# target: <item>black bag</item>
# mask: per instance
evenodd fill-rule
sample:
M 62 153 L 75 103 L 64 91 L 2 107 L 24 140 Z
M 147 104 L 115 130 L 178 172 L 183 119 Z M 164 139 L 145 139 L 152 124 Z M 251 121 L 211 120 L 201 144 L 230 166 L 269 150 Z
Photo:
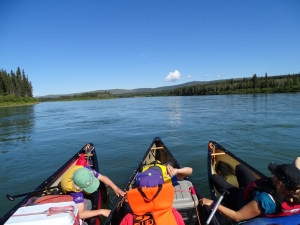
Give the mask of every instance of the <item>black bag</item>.
M 216 168 L 216 170 L 217 174 L 221 176 L 225 179 L 228 177 L 226 176 L 232 175 L 236 176 L 235 175 L 233 168 L 228 164 L 222 161 L 218 161 Z

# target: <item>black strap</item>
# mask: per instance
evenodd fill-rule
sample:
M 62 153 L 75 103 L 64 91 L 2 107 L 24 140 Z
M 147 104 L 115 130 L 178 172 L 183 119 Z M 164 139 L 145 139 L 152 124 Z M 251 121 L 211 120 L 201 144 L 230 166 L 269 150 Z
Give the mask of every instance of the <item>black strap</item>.
M 158 164 L 160 165 L 164 165 L 158 160 L 156 160 L 152 162 L 149 164 L 154 164 L 154 166 Z
M 281 207 L 281 203 L 284 201 L 284 197 L 276 191 L 276 189 L 273 184 L 272 179 L 273 178 L 268 178 L 263 181 L 263 182 L 258 184 L 255 186 L 254 186 L 253 190 L 263 191 L 271 195 L 279 206 L 280 205 Z M 252 194 L 254 194 L 253 192 Z
M 154 218 L 153 214 L 150 212 L 146 212 L 146 213 L 142 215 L 138 215 L 134 214 L 133 221 L 133 225 L 145 225 L 149 224 L 154 225 L 156 224 Z
M 141 187 L 137 188 L 137 189 L 144 199 L 149 201 L 153 201 L 158 195 L 162 189 L 162 184 L 159 184 L 158 187 L 158 189 L 155 195 L 154 195 L 152 199 L 148 199 L 148 198 L 144 192 L 143 191 Z

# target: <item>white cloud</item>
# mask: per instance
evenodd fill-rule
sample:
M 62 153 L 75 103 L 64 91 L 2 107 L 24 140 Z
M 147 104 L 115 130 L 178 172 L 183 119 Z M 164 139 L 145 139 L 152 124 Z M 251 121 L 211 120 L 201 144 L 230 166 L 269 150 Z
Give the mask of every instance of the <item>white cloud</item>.
M 188 75 L 187 77 L 188 79 L 194 77 L 192 75 Z
M 208 77 L 210 75 L 206 74 L 205 77 Z
M 180 79 L 181 75 L 179 71 L 177 70 L 173 71 L 175 72 L 170 72 L 165 79 L 165 82 L 172 82 Z

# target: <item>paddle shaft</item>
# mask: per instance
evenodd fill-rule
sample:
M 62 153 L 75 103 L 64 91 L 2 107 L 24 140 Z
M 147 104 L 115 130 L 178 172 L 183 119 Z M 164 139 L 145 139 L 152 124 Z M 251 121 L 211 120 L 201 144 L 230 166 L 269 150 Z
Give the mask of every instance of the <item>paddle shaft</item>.
M 206 222 L 206 225 L 210 225 L 208 224 L 212 221 L 211 220 L 215 214 L 217 210 L 217 209 L 221 202 L 224 197 L 225 193 L 230 193 L 226 190 L 224 190 L 224 191 L 220 197 L 219 198 L 217 202 L 214 207 L 214 208 L 211 213 L 209 217 Z
M 14 197 L 15 198 L 28 195 L 44 191 L 51 189 L 58 188 L 61 186 L 55 186 L 53 187 L 47 187 L 43 189 L 39 189 L 29 192 L 24 193 L 11 196 L 8 194 L 6 196 L 10 201 L 14 201 Z

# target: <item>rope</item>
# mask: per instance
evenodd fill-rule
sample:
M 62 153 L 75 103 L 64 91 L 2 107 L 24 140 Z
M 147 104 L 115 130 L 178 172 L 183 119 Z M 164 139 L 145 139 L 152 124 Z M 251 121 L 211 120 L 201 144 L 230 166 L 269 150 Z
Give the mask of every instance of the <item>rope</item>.
M 189 192 L 191 193 L 191 197 L 192 197 L 194 203 L 194 207 L 196 211 L 197 216 L 199 224 L 200 225 L 201 225 L 200 219 L 197 206 L 196 203 L 196 199 L 195 201 L 194 195 L 196 195 L 196 194 L 195 190 L 193 186 L 191 186 L 189 190 L 175 190 L 175 192 Z
M 200 219 L 198 211 L 198 206 L 197 208 L 196 202 L 194 198 L 194 193 L 196 196 L 196 192 L 193 186 L 192 186 L 190 191 L 191 193 L 192 198 L 194 202 L 194 207 L 196 210 L 197 217 L 199 224 L 200 225 L 201 225 Z
M 127 193 L 126 191 L 125 193 L 121 200 L 118 202 L 117 207 L 119 210 L 120 206 L 121 208 L 125 200 L 125 197 Z
M 191 190 L 174 190 L 174 192 L 191 192 Z
M 49 216 L 61 213 L 69 213 L 73 219 L 76 223 L 77 224 L 79 224 L 79 222 L 77 218 L 74 213 L 75 208 L 73 208 L 75 207 L 71 205 L 69 206 L 55 207 L 51 207 L 47 210 L 42 212 L 29 213 L 21 214 L 16 214 L 12 215 L 12 217 L 25 216 L 34 215 L 43 214 L 47 214 L 45 215 Z
M 194 207 L 196 211 L 197 217 L 199 224 L 200 225 L 201 225 L 200 218 L 197 205 L 196 206 L 196 201 L 194 197 L 194 195 L 197 195 L 195 190 L 193 186 L 192 187 L 191 185 L 190 190 L 175 190 L 175 192 L 190 192 L 194 203 Z M 217 224 L 219 224 L 218 220 L 216 220 L 217 222 Z
M 45 212 L 37 212 L 33 213 L 21 214 L 15 214 L 10 217 L 24 216 L 34 215 L 41 214 L 46 214 L 47 211 L 43 211 Z

